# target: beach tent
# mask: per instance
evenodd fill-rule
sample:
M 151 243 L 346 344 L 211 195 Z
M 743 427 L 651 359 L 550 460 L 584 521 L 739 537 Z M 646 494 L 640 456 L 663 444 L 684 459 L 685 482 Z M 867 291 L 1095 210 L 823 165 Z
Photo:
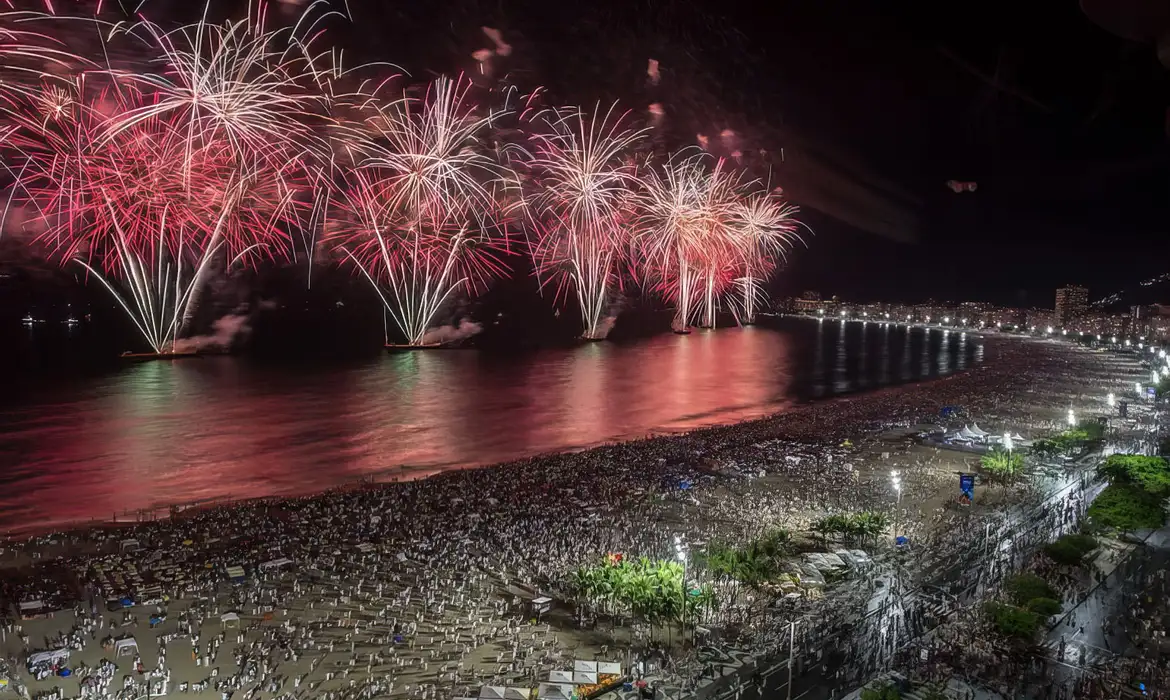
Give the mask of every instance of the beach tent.
M 594 685 L 598 683 L 598 674 L 595 672 L 581 672 L 575 671 L 573 674 L 573 683 L 580 685 Z
M 221 623 L 225 629 L 226 628 L 233 625 L 238 628 L 240 623 L 240 619 L 237 613 L 233 612 L 228 612 L 221 615 Z
M 620 663 L 612 662 L 598 662 L 597 667 L 598 673 L 602 675 L 621 675 L 621 667 Z
M 50 665 L 61 663 L 68 659 L 70 655 L 70 650 L 63 648 L 62 649 L 42 651 L 32 654 L 28 657 L 27 664 L 30 669 L 43 664 Z
M 597 662 L 584 660 L 574 660 L 573 672 L 597 673 Z
M 501 686 L 486 686 L 481 687 L 478 697 L 482 700 L 504 700 L 505 688 Z
M 285 566 L 294 563 L 290 559 L 283 557 L 261 563 L 258 567 L 262 570 L 278 569 Z
M 553 683 L 566 683 L 571 684 L 573 681 L 573 675 L 571 671 L 557 670 L 553 670 L 549 672 L 548 682 Z
M 44 610 L 45 607 L 43 601 L 38 599 L 24 601 L 19 604 L 19 611 L 22 616 L 33 616 L 41 614 Z
M 115 657 L 132 656 L 138 654 L 138 649 L 136 641 L 133 637 L 128 637 L 115 640 Z
M 1023 441 L 1026 439 L 1025 438 L 1017 433 L 1013 434 L 1012 435 L 1012 440 L 1015 441 Z
M 978 424 L 972 424 L 971 432 L 975 435 L 979 437 L 987 437 L 988 433 L 979 428 Z
M 538 698 L 541 700 L 571 700 L 573 689 L 572 685 L 557 683 L 541 683 L 538 687 Z
M 226 567 L 226 573 L 230 581 L 234 583 L 242 583 L 246 577 L 245 571 L 242 566 L 236 565 Z
M 532 688 L 512 687 L 505 687 L 505 700 L 530 700 L 532 696 Z

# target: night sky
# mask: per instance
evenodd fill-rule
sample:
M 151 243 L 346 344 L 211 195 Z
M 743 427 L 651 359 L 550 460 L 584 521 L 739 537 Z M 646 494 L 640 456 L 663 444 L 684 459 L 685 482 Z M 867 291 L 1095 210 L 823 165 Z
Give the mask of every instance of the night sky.
M 1123 41 L 1095 26 L 1071 0 L 1040 0 L 1021 13 L 1018 3 L 876 3 L 829 0 L 783 3 L 651 1 L 605 1 L 586 3 L 512 2 L 461 3 L 459 13 L 384 9 L 378 22 L 393 33 L 365 39 L 382 48 L 401 39 L 430 67 L 457 68 L 475 46 L 477 24 L 498 25 L 518 48 L 510 70 L 529 73 L 559 94 L 580 100 L 620 98 L 638 108 L 647 98 L 639 89 L 647 57 L 661 61 L 667 118 L 682 137 L 732 128 L 751 146 L 793 154 L 776 167 L 775 178 L 805 209 L 816 234 L 776 286 L 779 294 L 811 289 L 862 299 L 981 299 L 1003 303 L 1050 305 L 1055 285 L 1086 283 L 1098 297 L 1164 272 L 1170 184 L 1166 126 L 1170 76 L 1158 63 L 1153 46 Z M 858 186 L 884 205 L 878 212 L 838 193 Z M 955 194 L 944 184 L 951 179 L 977 182 L 977 192 Z
M 1153 46 L 1123 41 L 1095 26 L 1071 0 L 1035 0 L 1024 13 L 1006 0 L 972 3 L 779 2 L 766 4 L 733 0 L 591 0 L 585 3 L 538 0 L 466 0 L 456 3 L 348 0 L 354 22 L 329 28 L 353 59 L 393 61 L 417 79 L 476 68 L 471 52 L 489 45 L 479 27 L 496 26 L 515 51 L 498 70 L 519 85 L 545 85 L 556 99 L 588 105 L 617 99 L 637 114 L 653 101 L 664 103 L 673 144 L 694 144 L 696 134 L 732 129 L 744 151 L 766 151 L 770 172 L 756 168 L 753 175 L 771 177 L 805 211 L 804 219 L 815 232 L 774 285 L 777 295 L 812 289 L 860 300 L 974 299 L 1021 305 L 1052 305 L 1052 288 L 1065 283 L 1085 283 L 1095 298 L 1165 272 L 1170 171 L 1167 144 L 1170 73 L 1158 64 Z M 190 15 L 202 3 L 150 0 L 150 14 Z M 655 89 L 646 85 L 646 61 L 660 61 L 663 81 Z M 945 184 L 952 179 L 978 183 L 977 192 L 954 194 Z

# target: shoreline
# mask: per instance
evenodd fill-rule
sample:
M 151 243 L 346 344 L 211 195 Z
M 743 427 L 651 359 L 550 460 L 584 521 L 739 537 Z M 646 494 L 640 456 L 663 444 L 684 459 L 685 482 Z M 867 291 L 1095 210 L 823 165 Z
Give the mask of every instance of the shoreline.
M 903 382 L 818 399 L 794 400 L 762 415 L 686 429 L 672 430 L 660 427 L 638 436 L 612 439 L 580 446 L 568 446 L 500 462 L 449 463 L 430 465 L 397 465 L 340 482 L 323 489 L 287 492 L 237 498 L 233 496 L 175 503 L 158 503 L 144 508 L 124 510 L 111 519 L 99 518 L 6 529 L 0 533 L 0 545 L 53 534 L 70 534 L 93 529 L 118 529 L 163 522 L 201 511 L 265 502 L 272 504 L 358 490 L 384 488 L 403 483 L 440 478 L 446 475 L 475 471 L 504 469 L 523 464 L 623 446 L 651 448 L 656 442 L 688 438 L 701 439 L 719 436 L 724 433 L 745 431 L 764 424 L 797 420 L 806 413 L 822 407 L 854 402 L 893 393 L 933 386 L 977 372 L 996 360 L 993 353 L 990 358 L 942 376 Z M 978 334 L 974 336 L 985 346 L 985 351 L 996 352 L 1004 345 L 1039 341 L 1030 338 Z M 780 439 L 799 439 L 782 431 L 776 437 Z M 866 432 L 868 428 L 858 426 L 857 431 Z

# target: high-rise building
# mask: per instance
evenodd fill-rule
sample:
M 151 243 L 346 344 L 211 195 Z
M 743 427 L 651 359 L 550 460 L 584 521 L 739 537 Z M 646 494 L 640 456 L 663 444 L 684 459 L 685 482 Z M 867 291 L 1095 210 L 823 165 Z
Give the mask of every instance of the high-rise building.
M 1086 312 L 1088 305 L 1088 288 L 1072 285 L 1056 289 L 1055 298 L 1055 307 L 1054 320 L 1061 327 L 1067 326 Z

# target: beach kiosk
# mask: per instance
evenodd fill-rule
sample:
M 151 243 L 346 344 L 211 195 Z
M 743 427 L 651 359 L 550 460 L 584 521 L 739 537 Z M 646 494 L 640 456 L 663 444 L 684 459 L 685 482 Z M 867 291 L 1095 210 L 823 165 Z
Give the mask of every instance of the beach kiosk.
M 537 695 L 539 700 L 571 700 L 573 692 L 573 685 L 566 683 L 539 683 Z
M 125 656 L 134 656 L 138 654 L 138 647 L 136 641 L 133 637 L 124 637 L 126 638 L 117 639 L 114 646 L 115 656 L 119 658 Z

